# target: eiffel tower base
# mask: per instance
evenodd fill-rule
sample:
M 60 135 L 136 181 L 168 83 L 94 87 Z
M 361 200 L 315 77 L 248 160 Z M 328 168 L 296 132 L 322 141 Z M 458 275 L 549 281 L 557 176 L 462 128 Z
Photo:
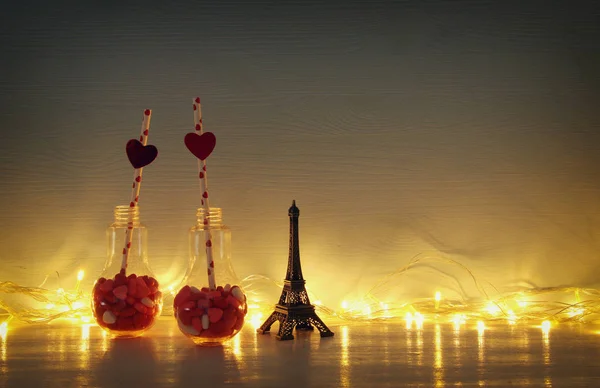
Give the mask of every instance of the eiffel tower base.
M 297 331 L 313 331 L 315 326 L 319 331 L 321 337 L 330 337 L 335 334 L 323 323 L 314 310 L 314 306 L 310 305 L 294 306 L 290 307 L 277 305 L 275 310 L 256 332 L 263 334 L 268 333 L 273 323 L 279 321 L 279 330 L 276 338 L 279 340 L 294 340 L 293 331 L 295 327 Z

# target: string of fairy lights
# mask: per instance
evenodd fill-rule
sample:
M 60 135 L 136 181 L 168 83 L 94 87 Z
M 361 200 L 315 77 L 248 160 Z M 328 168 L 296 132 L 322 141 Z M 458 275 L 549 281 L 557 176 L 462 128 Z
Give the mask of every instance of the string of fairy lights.
M 468 323 L 475 324 L 479 331 L 486 323 L 503 321 L 511 325 L 519 323 L 534 323 L 547 330 L 554 325 L 571 322 L 584 323 L 596 323 L 600 313 L 600 290 L 591 288 L 563 287 L 533 288 L 491 296 L 485 291 L 471 271 L 460 263 L 450 259 L 417 257 L 401 268 L 387 275 L 360 300 L 343 300 L 336 309 L 325 305 L 309 290 L 309 296 L 318 313 L 330 318 L 336 318 L 341 321 L 374 322 L 390 320 L 404 320 L 408 328 L 414 326 L 420 329 L 428 321 L 453 324 L 455 328 Z M 47 279 L 39 287 L 24 287 L 9 281 L 0 282 L 0 337 L 4 338 L 12 321 L 27 323 L 45 323 L 60 319 L 65 319 L 89 327 L 93 322 L 90 304 L 90 294 L 80 287 L 86 272 L 79 270 L 77 280 L 72 289 L 59 288 L 52 290 L 43 287 Z M 467 273 L 482 295 L 477 299 L 457 300 L 446 298 L 438 289 L 431 297 L 412 300 L 382 300 L 378 296 L 382 288 L 401 281 L 401 277 L 424 260 L 441 261 L 457 266 Z M 273 299 L 264 296 L 265 285 L 281 289 L 283 284 L 261 275 L 250 275 L 239 282 L 249 298 L 248 322 L 255 327 L 259 326 L 273 308 Z M 171 285 L 165 293 L 167 299 L 174 296 L 176 291 Z M 170 314 L 171 304 L 167 300 L 162 314 Z M 25 298 L 26 303 L 7 302 L 11 298 Z

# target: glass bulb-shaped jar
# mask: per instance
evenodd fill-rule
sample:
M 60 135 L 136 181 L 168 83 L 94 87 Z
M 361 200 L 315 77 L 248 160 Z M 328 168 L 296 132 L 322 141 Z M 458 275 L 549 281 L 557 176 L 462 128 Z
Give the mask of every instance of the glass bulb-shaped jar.
M 184 286 L 178 292 L 174 300 L 174 316 L 182 333 L 193 340 L 197 345 L 218 345 L 236 335 L 242 329 L 247 311 L 246 297 L 239 284 L 231 263 L 231 230 L 222 223 L 222 213 L 220 208 L 211 208 L 208 215 L 202 207 L 197 210 L 197 223 L 189 230 L 190 258 L 188 269 L 183 281 Z
M 92 311 L 98 325 L 114 337 L 130 338 L 139 336 L 151 327 L 162 310 L 162 295 L 157 281 L 149 267 L 147 251 L 147 228 L 140 222 L 138 206 L 117 206 L 114 211 L 115 221 L 107 228 L 108 246 L 108 257 L 101 277 L 94 284 L 92 296 Z

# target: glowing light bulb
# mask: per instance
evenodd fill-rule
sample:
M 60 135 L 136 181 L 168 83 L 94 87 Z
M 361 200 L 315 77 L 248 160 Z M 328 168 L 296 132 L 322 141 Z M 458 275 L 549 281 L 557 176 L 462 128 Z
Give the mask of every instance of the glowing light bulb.
M 80 283 L 84 277 L 84 270 L 79 270 L 77 277 L 77 279 Z
M 348 302 L 344 300 L 344 301 L 341 302 L 341 305 L 342 309 L 346 310 L 347 308 L 348 310 Z
M 422 329 L 424 320 L 425 319 L 423 315 L 421 313 L 417 312 L 415 314 L 415 321 L 417 329 Z
M 500 313 L 501 311 L 500 307 L 496 304 L 495 303 L 490 301 L 487 305 L 485 309 L 488 313 L 492 315 L 496 315 Z
M 479 333 L 481 333 L 486 330 L 485 323 L 482 321 L 478 321 L 477 324 L 477 329 Z
M 547 320 L 545 320 L 544 322 L 543 320 L 541 327 L 542 331 L 544 334 L 548 334 L 551 328 L 551 322 Z
M 465 323 L 465 316 L 462 314 L 455 314 L 451 321 L 453 322 L 454 326 L 454 328 L 458 330 L 460 327 L 460 325 Z

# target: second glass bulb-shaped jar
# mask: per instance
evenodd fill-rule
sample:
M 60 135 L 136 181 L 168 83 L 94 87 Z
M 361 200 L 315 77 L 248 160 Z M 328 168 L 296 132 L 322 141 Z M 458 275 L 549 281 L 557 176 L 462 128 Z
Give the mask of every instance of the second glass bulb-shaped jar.
M 92 296 L 92 311 L 98 325 L 112 336 L 126 338 L 138 337 L 155 323 L 156 317 L 162 312 L 162 294 L 159 289 L 159 285 L 149 266 L 147 250 L 147 229 L 139 220 L 139 206 L 117 206 L 114 212 L 115 218 L 113 223 L 107 228 L 108 248 L 108 257 L 101 277 L 94 284 Z M 126 266 L 122 265 L 127 255 Z
M 220 208 L 210 208 L 208 216 L 202 207 L 197 212 L 197 224 L 189 230 L 190 258 L 188 269 L 182 283 L 184 285 L 177 294 L 174 300 L 174 316 L 182 333 L 200 345 L 217 345 L 235 336 L 242 329 L 247 311 L 247 304 L 246 297 L 239 284 L 231 263 L 231 230 L 222 223 L 222 214 Z

